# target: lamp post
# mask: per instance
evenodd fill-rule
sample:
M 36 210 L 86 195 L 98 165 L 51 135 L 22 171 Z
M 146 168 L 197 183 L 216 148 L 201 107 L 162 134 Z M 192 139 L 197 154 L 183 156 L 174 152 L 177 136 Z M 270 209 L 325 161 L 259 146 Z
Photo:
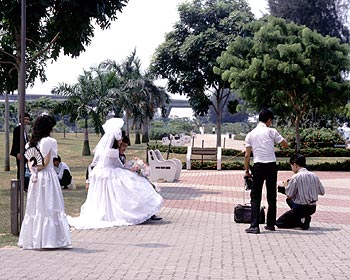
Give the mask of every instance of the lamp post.
M 25 129 L 24 125 L 25 103 L 25 95 L 26 73 L 26 63 L 25 59 L 26 43 L 26 0 L 22 0 L 21 3 L 21 52 L 20 56 L 21 58 L 20 65 L 18 90 L 19 104 L 19 109 L 21 118 L 20 135 L 24 136 L 24 129 Z M 21 226 L 24 216 L 24 177 L 25 169 L 24 171 L 25 166 L 24 157 L 24 137 L 20 137 L 20 224 Z

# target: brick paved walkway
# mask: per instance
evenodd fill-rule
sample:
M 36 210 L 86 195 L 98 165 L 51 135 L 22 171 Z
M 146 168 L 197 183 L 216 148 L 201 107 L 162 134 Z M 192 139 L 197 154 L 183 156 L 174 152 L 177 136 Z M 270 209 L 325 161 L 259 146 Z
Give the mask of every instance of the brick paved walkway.
M 11 248 L 0 249 L 0 279 L 167 279 L 328 279 L 349 279 L 350 261 L 350 172 L 317 172 L 326 188 L 326 195 L 319 200 L 317 213 L 313 216 L 310 229 L 306 231 L 298 230 L 278 230 L 274 232 L 265 231 L 261 225 L 261 235 L 250 235 L 243 232 L 247 225 L 234 223 L 232 211 L 234 204 L 249 200 L 249 192 L 243 192 L 242 171 L 187 171 L 183 170 L 179 183 L 160 183 L 165 202 L 159 215 L 163 217 L 162 221 L 152 221 L 141 225 L 97 230 L 72 231 L 74 249 L 34 251 Z M 278 215 L 287 210 L 283 195 L 278 195 Z M 291 172 L 279 172 L 279 182 L 291 176 Z M 266 205 L 265 196 L 262 205 Z

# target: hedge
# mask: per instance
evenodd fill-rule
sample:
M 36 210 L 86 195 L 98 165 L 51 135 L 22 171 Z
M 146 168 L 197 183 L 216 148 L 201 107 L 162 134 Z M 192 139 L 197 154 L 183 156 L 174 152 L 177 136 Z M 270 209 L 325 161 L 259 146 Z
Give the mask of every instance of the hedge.
M 311 171 L 350 171 L 350 160 L 347 160 L 343 162 L 328 163 L 328 162 L 307 165 L 307 169 Z M 191 169 L 198 170 L 216 170 L 217 166 L 215 161 L 207 161 L 203 162 L 203 164 L 199 161 L 193 160 L 195 161 L 191 161 Z M 243 162 L 222 162 L 221 170 L 244 170 L 244 166 Z M 288 161 L 284 162 L 278 162 L 278 170 L 286 170 L 290 171 L 291 169 L 290 165 Z M 183 162 L 183 169 L 186 169 L 186 164 Z
M 301 149 L 300 153 L 308 157 L 350 157 L 350 149 L 342 148 L 333 148 L 327 147 L 329 148 L 321 148 L 317 149 L 315 148 L 311 148 Z M 282 149 L 276 151 L 276 157 L 285 157 L 290 158 L 296 151 L 292 149 Z M 229 149 L 222 149 L 222 156 L 243 156 L 243 152 L 241 150 Z M 181 146 L 170 146 L 170 151 L 170 153 L 181 154 L 187 154 L 187 147 Z M 150 145 L 148 148 L 153 150 L 156 149 L 160 150 L 162 152 L 168 152 L 169 146 L 163 145 Z

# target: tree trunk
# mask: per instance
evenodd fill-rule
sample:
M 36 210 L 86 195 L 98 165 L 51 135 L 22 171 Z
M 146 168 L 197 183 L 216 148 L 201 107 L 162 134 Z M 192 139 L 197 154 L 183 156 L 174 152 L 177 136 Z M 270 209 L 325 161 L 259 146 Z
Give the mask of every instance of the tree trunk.
M 300 151 L 301 146 L 300 137 L 300 131 L 299 124 L 300 120 L 298 115 L 295 120 L 295 133 L 296 145 L 295 150 L 296 148 L 296 153 L 299 153 Z
M 84 156 L 88 156 L 91 155 L 90 147 L 89 146 L 88 129 L 88 121 L 86 117 L 85 121 L 84 134 L 84 139 L 82 155 Z
M 139 131 L 135 132 L 135 144 L 141 144 L 141 135 Z
M 10 143 L 9 136 L 9 99 L 8 94 L 9 94 L 6 90 L 5 95 L 5 117 L 4 115 L 5 121 L 5 162 L 4 171 L 10 171 L 10 163 L 9 146 L 9 141 Z
M 149 118 L 147 117 L 146 116 L 145 121 L 142 126 L 142 143 L 148 143 L 149 141 Z
M 141 134 L 140 132 L 141 128 L 141 124 L 137 121 L 135 124 L 135 144 L 141 144 Z
M 129 114 L 128 110 L 126 110 L 125 115 L 125 124 L 126 132 L 126 136 L 130 137 L 129 121 Z

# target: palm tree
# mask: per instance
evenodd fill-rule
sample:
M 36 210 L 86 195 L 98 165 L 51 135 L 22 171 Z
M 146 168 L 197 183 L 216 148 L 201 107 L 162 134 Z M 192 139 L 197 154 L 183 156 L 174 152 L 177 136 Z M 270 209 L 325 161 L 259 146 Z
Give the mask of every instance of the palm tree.
M 119 93 L 115 96 L 124 109 L 125 113 L 126 132 L 129 136 L 129 118 L 133 119 L 132 127 L 135 129 L 135 144 L 141 144 L 141 128 L 143 133 L 142 142 L 148 142 L 148 134 L 149 122 L 152 119 L 157 108 L 162 107 L 167 103 L 169 103 L 169 98 L 164 89 L 155 85 L 153 77 L 146 73 L 142 73 L 140 60 L 136 55 L 136 49 L 119 65 L 115 61 L 107 60 L 102 64 L 104 68 L 115 73 L 118 78 L 119 89 Z
M 107 60 L 100 64 L 105 70 L 114 73 L 118 81 L 118 94 L 112 90 L 117 101 L 121 106 L 125 112 L 125 119 L 126 133 L 129 137 L 130 129 L 129 118 L 133 117 L 138 114 L 138 100 L 134 98 L 138 90 L 137 86 L 137 82 L 141 76 L 141 64 L 140 60 L 136 55 L 136 50 L 134 49 L 132 53 L 124 60 L 119 64 L 112 60 Z
M 90 71 L 84 71 L 83 75 L 79 76 L 77 85 L 68 85 L 64 83 L 60 84 L 52 90 L 52 93 L 66 96 L 69 98 L 58 105 L 56 111 L 70 116 L 70 122 L 74 122 L 78 119 L 81 118 L 85 120 L 84 133 L 84 142 L 82 155 L 90 155 L 91 153 L 89 145 L 88 130 L 88 119 L 91 118 L 96 133 L 104 133 L 102 126 L 107 116 L 115 106 L 113 95 L 110 89 L 110 83 L 115 80 L 111 78 L 110 73 L 105 73 L 99 67 L 95 68 L 91 68 Z
M 156 86 L 154 83 L 154 79 L 149 73 L 145 73 L 141 82 L 139 99 L 140 99 L 141 110 L 142 136 L 142 143 L 149 143 L 149 125 L 155 114 L 158 108 L 161 108 L 162 114 L 164 116 L 165 108 L 166 104 L 169 104 L 170 100 L 169 96 L 163 87 Z

